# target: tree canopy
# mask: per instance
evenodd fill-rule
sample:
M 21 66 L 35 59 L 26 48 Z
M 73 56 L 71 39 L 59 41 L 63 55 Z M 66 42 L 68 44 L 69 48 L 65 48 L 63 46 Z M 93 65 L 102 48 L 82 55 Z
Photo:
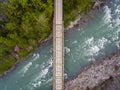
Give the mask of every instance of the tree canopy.
M 52 29 L 51 24 L 51 19 L 53 11 L 53 1 L 51 0 L 7 0 L 7 1 L 0 3 L 0 6 L 1 14 L 3 14 L 5 19 L 3 20 L 0 19 L 0 62 L 5 62 L 3 61 L 9 60 L 5 58 L 18 59 L 26 55 L 31 51 L 27 49 L 31 46 L 34 48 L 38 45 L 39 42 L 47 37 L 48 37 L 51 32 Z M 15 45 L 16 46 L 21 49 L 20 50 L 19 52 L 15 52 L 14 49 Z M 1 66 L 1 63 L 0 64 Z
M 71 21 L 75 20 L 77 16 L 81 16 L 81 14 L 86 13 L 87 10 L 90 9 L 91 9 L 91 5 L 92 5 L 94 0 L 63 0 L 63 5 L 64 3 L 63 7 L 64 5 L 63 9 L 64 7 L 64 24 L 66 28 L 70 23 Z M 81 13 L 78 13 L 79 12 Z

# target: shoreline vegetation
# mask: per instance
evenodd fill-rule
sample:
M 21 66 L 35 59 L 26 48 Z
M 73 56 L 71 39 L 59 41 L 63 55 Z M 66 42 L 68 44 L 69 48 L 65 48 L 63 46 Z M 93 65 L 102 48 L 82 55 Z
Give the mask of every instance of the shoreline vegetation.
M 52 37 L 52 26 L 53 10 L 53 1 L 51 0 L 36 0 L 38 1 L 30 0 L 24 0 L 22 3 L 21 0 L 9 0 L 5 2 L 4 1 L 0 2 L 0 7 L 1 5 L 0 12 L 0 55 L 0 76 L 2 76 L 14 69 L 17 64 L 27 56 L 31 55 L 33 51 L 35 51 L 38 47 L 40 45 L 48 40 Z M 70 0 L 72 1 L 68 4 L 66 3 L 70 1 L 68 0 L 64 0 L 63 5 L 64 3 L 64 24 L 65 28 L 69 26 L 71 21 L 73 21 L 78 17 L 83 16 L 81 15 L 88 12 L 92 7 L 94 2 L 92 1 L 94 0 Z

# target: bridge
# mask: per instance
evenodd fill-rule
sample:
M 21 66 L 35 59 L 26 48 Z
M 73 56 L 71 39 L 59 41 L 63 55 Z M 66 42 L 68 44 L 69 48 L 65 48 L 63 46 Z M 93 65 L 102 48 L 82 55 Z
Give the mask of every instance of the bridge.
M 54 0 L 54 12 L 53 27 L 53 90 L 64 90 L 64 36 L 63 21 L 63 1 L 61 0 Z

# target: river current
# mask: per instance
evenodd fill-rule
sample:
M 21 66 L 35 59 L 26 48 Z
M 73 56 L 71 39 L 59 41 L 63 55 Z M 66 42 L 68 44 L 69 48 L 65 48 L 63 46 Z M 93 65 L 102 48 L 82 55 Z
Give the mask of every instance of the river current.
M 96 9 L 94 17 L 86 24 L 82 25 L 74 30 L 70 30 L 65 32 L 65 78 L 68 78 L 75 75 L 79 72 L 82 67 L 95 60 L 96 57 L 98 60 L 107 55 L 109 55 L 115 52 L 119 46 L 120 40 L 120 0 L 115 0 L 111 1 L 107 0 L 110 2 L 98 11 Z M 21 62 L 17 66 L 14 70 L 3 77 L 0 77 L 0 90 L 52 90 L 52 40 L 49 40 L 38 48 L 38 50 L 36 51 L 30 56 Z

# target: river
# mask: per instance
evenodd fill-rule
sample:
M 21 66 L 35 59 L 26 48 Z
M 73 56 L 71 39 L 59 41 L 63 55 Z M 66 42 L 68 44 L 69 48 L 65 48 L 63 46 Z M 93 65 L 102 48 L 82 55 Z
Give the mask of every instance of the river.
M 75 75 L 79 72 L 82 67 L 93 61 L 94 61 L 96 57 L 99 61 L 101 58 L 116 52 L 118 45 L 120 37 L 120 0 L 110 0 L 109 4 L 100 9 L 99 12 L 97 9 L 95 12 L 94 18 L 93 18 L 86 24 L 82 25 L 74 30 L 70 30 L 65 32 L 65 78 L 68 78 Z M 49 40 L 38 48 L 39 49 L 32 54 L 32 55 L 21 62 L 17 66 L 13 71 L 2 77 L 0 77 L 0 90 L 52 90 L 52 40 Z

